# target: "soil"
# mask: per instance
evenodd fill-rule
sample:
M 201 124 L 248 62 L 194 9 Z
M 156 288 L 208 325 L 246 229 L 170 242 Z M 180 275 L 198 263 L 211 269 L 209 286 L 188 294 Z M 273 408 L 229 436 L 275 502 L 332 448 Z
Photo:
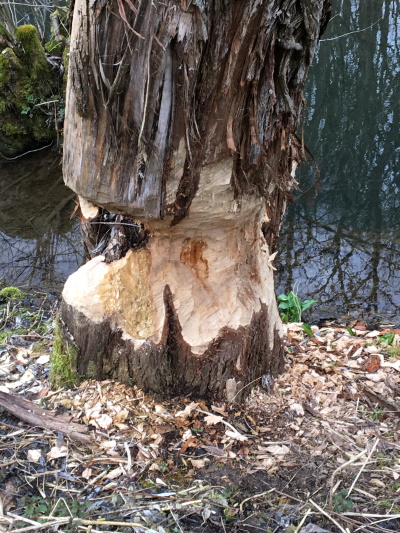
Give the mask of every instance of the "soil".
M 211 404 L 192 398 L 159 399 L 117 382 L 84 381 L 74 388 L 52 390 L 48 377 L 57 306 L 44 295 L 25 296 L 22 302 L 3 302 L 0 317 L 3 330 L 8 331 L 0 349 L 0 392 L 12 395 L 9 404 L 0 409 L 0 531 L 62 531 L 211 532 L 215 531 L 297 533 L 400 531 L 400 466 L 399 462 L 400 364 L 397 331 L 385 324 L 372 331 L 361 322 L 315 326 L 310 338 L 299 323 L 286 325 L 286 371 L 273 383 L 265 380 L 270 390 L 255 388 L 246 403 L 241 405 Z M 63 432 L 30 426 L 10 414 L 14 396 L 21 396 L 45 409 L 44 416 L 49 421 L 53 412 L 67 421 Z M 70 421 L 89 429 L 91 444 L 82 444 L 67 430 Z M 16 328 L 23 318 L 26 324 L 24 332 Z

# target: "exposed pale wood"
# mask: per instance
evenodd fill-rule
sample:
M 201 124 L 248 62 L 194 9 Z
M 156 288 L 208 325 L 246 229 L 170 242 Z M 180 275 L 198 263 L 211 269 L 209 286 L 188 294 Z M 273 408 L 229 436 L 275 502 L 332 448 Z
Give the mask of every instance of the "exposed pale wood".
M 84 198 L 83 197 L 79 197 L 79 206 L 82 214 L 85 219 L 89 221 L 94 220 L 99 214 L 99 207 L 93 204 Z

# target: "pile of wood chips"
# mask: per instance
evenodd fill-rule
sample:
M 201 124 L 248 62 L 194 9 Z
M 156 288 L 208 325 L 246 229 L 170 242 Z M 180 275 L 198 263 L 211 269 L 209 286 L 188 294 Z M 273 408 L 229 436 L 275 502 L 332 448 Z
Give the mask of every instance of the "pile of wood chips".
M 290 533 L 377 531 L 400 531 L 400 362 L 399 331 L 386 327 L 370 332 L 362 321 L 349 328 L 334 324 L 313 328 L 310 338 L 299 323 L 285 325 L 287 356 L 286 371 L 274 381 L 272 394 L 259 388 L 253 390 L 245 405 L 214 404 L 192 398 L 158 399 L 132 387 L 109 381 L 85 381 L 74 389 L 51 390 L 47 380 L 51 341 L 38 353 L 33 353 L 28 336 L 0 348 L 0 487 L 2 491 L 0 510 L 0 531 L 34 531 L 38 530 L 81 531 L 270 531 Z

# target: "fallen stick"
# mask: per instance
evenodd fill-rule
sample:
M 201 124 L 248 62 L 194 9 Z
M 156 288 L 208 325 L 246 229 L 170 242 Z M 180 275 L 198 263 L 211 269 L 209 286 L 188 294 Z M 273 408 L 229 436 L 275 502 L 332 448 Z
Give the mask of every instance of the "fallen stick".
M 366 396 L 370 398 L 371 400 L 375 401 L 385 408 L 391 410 L 399 416 L 400 414 L 400 405 L 393 401 L 377 393 L 364 384 L 363 386 L 363 390 Z
M 329 509 L 331 509 L 332 511 L 333 505 L 334 480 L 337 474 L 342 470 L 351 464 L 355 462 L 368 452 L 367 451 L 366 449 L 365 449 L 345 463 L 339 466 L 332 474 L 330 482 L 329 503 Z
M 323 509 L 316 503 L 312 500 L 309 500 L 309 501 L 318 511 L 324 515 L 330 520 L 331 520 L 333 524 L 334 524 L 339 528 L 342 533 L 349 533 L 348 529 L 344 529 L 334 518 Z
M 93 448 L 97 446 L 89 432 L 86 426 L 76 423 L 70 421 L 70 417 L 65 415 L 57 415 L 50 411 L 40 408 L 32 402 L 18 396 L 0 391 L 0 408 L 4 409 L 24 422 L 33 427 L 40 427 L 55 432 L 61 432 L 72 440 L 79 441 Z
M 368 455 L 366 459 L 358 472 L 350 488 L 347 493 L 347 498 L 351 493 L 358 479 L 366 465 L 370 460 L 371 457 L 374 452 L 377 445 L 379 441 L 379 438 L 377 438 L 374 443 L 371 450 Z

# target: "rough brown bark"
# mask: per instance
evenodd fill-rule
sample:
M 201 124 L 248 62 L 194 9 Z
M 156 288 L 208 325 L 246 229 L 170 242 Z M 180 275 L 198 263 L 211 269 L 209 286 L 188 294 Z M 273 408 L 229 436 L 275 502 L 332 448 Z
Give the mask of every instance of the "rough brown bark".
M 116 267 L 96 257 L 66 284 L 62 315 L 66 326 L 74 337 L 79 350 L 79 372 L 133 381 L 150 390 L 220 395 L 229 388 L 231 397 L 253 380 L 280 371 L 283 364 L 281 329 L 274 296 L 272 270 L 268 259 L 276 245 L 280 224 L 294 179 L 294 169 L 303 156 L 295 133 L 301 109 L 304 82 L 320 33 L 329 19 L 330 0 L 250 0 L 245 2 L 218 0 L 95 1 L 76 0 L 72 33 L 64 156 L 64 181 L 86 201 L 121 216 L 117 221 L 121 228 L 112 235 L 109 220 L 103 219 L 104 211 L 91 213 L 83 209 L 87 239 L 96 250 L 104 239 L 121 238 L 116 250 L 104 258 L 114 260 Z M 134 243 L 122 228 L 133 218 L 147 236 L 124 256 Z
M 97 446 L 87 427 L 71 421 L 69 416 L 63 415 L 59 415 L 39 407 L 32 402 L 18 396 L 0 391 L 0 407 L 33 427 L 40 427 L 55 432 L 62 432 L 69 438 L 83 443 L 95 449 Z

